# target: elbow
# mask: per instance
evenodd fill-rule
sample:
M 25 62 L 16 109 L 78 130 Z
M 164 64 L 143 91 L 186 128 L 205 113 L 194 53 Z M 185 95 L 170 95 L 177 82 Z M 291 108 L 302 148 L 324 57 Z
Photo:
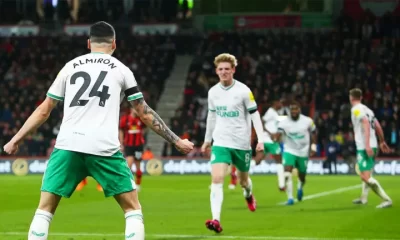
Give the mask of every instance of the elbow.
M 147 125 L 147 123 L 151 122 L 151 116 L 150 116 L 147 114 L 146 114 L 140 113 L 142 114 L 138 114 L 138 116 L 142 121 L 143 122 Z
M 38 117 L 42 119 L 46 119 L 50 116 L 51 112 L 51 110 L 42 106 L 39 106 L 36 111 L 38 115 Z

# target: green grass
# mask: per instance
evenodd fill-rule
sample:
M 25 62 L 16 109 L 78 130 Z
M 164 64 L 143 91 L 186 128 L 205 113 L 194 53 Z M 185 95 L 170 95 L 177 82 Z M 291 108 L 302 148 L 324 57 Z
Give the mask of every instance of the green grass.
M 368 205 L 362 206 L 352 205 L 351 200 L 359 195 L 360 190 L 356 189 L 304 201 L 293 206 L 282 206 L 277 204 L 286 200 L 286 195 L 277 191 L 275 176 L 253 176 L 254 191 L 258 204 L 257 211 L 253 213 L 248 210 L 239 187 L 233 191 L 227 190 L 226 183 L 222 216 L 223 234 L 215 239 L 295 239 L 299 237 L 321 239 L 400 239 L 399 221 L 400 209 L 396 205 L 400 200 L 399 181 L 398 177 L 384 176 L 377 177 L 381 184 L 392 198 L 395 205 L 389 209 L 376 209 L 375 207 L 380 201 L 371 191 Z M 211 217 L 209 202 L 209 176 L 162 176 L 158 177 L 144 176 L 142 190 L 139 195 L 145 216 L 146 240 L 187 239 L 208 239 L 216 235 L 205 228 L 204 221 Z M 124 225 L 124 215 L 113 198 L 105 198 L 101 193 L 96 191 L 94 179 L 89 179 L 89 183 L 82 192 L 77 192 L 69 199 L 63 199 L 51 224 L 49 240 L 112 240 L 123 239 Z M 41 176 L 14 177 L 2 175 L 0 179 L 0 239 L 15 240 L 25 239 L 28 228 L 38 202 Z M 305 191 L 305 196 L 355 185 L 360 183 L 357 176 L 309 176 Z M 87 236 L 79 236 L 79 233 L 89 233 L 95 235 Z M 6 232 L 16 232 L 20 235 L 5 235 Z M 239 236 L 251 236 L 254 238 L 244 237 Z

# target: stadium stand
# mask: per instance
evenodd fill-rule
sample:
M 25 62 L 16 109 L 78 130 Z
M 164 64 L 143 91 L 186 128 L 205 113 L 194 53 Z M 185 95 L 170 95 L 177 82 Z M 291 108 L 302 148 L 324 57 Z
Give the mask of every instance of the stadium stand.
M 396 71 L 399 67 L 399 41 L 379 34 L 374 30 L 365 35 L 363 30 L 371 25 L 361 25 L 360 34 L 350 37 L 343 34 L 343 21 L 339 17 L 339 28 L 334 30 L 311 32 L 290 32 L 246 33 L 211 33 L 201 43 L 194 58 L 189 72 L 187 76 L 184 101 L 176 111 L 176 116 L 171 120 L 171 124 L 175 131 L 192 139 L 199 148 L 202 144 L 207 113 L 207 92 L 218 80 L 214 72 L 213 59 L 217 55 L 226 51 L 237 56 L 239 63 L 236 73 L 235 78 L 247 84 L 252 90 L 258 104 L 261 115 L 265 113 L 272 99 L 279 97 L 284 97 L 289 100 L 294 99 L 300 101 L 303 106 L 303 113 L 314 118 L 319 130 L 319 156 L 326 156 L 324 147 L 330 135 L 334 135 L 336 139 L 343 147 L 344 152 L 352 148 L 352 130 L 348 94 L 349 88 L 358 87 L 364 90 L 364 102 L 371 107 L 382 124 L 388 144 L 397 150 L 394 154 L 399 155 L 399 114 L 398 109 L 400 105 L 400 77 Z M 192 155 L 200 155 L 199 151 L 195 151 Z
M 32 112 L 45 98 L 46 91 L 63 65 L 77 56 L 87 53 L 86 44 L 86 37 L 15 37 L 2 39 L 0 46 L 0 131 L 2 135 L 0 142 L 1 147 L 13 136 Z M 125 39 L 118 38 L 118 50 L 114 55 L 132 69 L 149 105 L 154 107 L 163 89 L 164 84 L 174 64 L 176 51 L 174 41 L 171 37 L 155 36 L 130 37 Z M 30 136 L 20 148 L 19 156 L 38 156 L 47 155 L 49 146 L 51 147 L 57 134 L 62 116 L 62 109 L 61 104 L 52 114 L 49 120 L 40 128 Z M 126 109 L 127 105 L 122 108 Z

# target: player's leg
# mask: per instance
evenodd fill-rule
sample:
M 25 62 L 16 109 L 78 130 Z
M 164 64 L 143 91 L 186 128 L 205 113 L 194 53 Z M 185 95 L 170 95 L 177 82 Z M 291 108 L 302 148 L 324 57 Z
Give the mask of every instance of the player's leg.
M 392 201 L 390 197 L 389 197 L 376 179 L 372 177 L 372 172 L 374 164 L 374 157 L 369 157 L 364 149 L 357 151 L 358 166 L 360 173 L 361 180 L 381 198 L 384 201 L 376 207 L 379 208 L 384 208 L 392 206 Z M 367 194 L 368 189 L 364 185 L 362 195 L 359 202 L 353 201 L 355 203 L 361 203 L 363 204 L 367 202 Z M 374 149 L 375 154 L 377 149 Z
M 143 151 L 143 147 L 137 147 L 136 149 L 135 147 L 134 158 L 134 162 L 136 170 L 135 178 L 135 182 L 137 187 L 137 190 L 140 191 L 140 189 L 142 178 L 142 174 L 143 174 L 140 167 L 141 162 L 142 158 Z
M 135 157 L 134 159 L 135 153 L 135 149 L 133 147 L 129 146 L 124 146 L 124 155 L 127 162 L 129 168 L 132 173 L 135 174 L 132 171 L 132 167 L 135 162 Z M 138 190 L 137 187 L 136 189 Z M 136 168 L 136 165 L 135 166 Z
M 282 161 L 284 168 L 284 174 L 286 185 L 286 191 L 288 199 L 287 204 L 288 205 L 292 205 L 294 204 L 293 195 L 293 178 L 292 174 L 293 168 L 295 164 L 296 158 L 296 156 L 286 152 L 284 152 L 282 157 Z
M 298 180 L 297 193 L 297 197 L 298 201 L 302 201 L 304 193 L 303 190 L 303 188 L 306 183 L 306 175 L 307 171 L 308 157 L 299 157 L 297 156 L 296 160 L 296 164 L 298 172 Z
M 253 194 L 253 185 L 248 173 L 250 169 L 251 157 L 251 150 L 241 150 L 231 149 L 232 155 L 232 161 L 234 165 L 236 165 L 237 168 L 239 172 L 238 177 L 239 175 L 239 181 L 241 186 L 243 190 L 243 194 L 246 200 L 248 207 L 250 211 L 255 211 L 256 209 L 256 201 Z
M 285 183 L 284 168 L 282 164 L 282 160 L 281 149 L 279 143 L 273 143 L 269 144 L 265 144 L 264 146 L 264 149 L 268 149 L 268 152 L 270 152 L 272 156 L 276 163 L 277 169 L 278 186 L 280 190 L 281 191 L 285 191 Z
M 238 178 L 236 172 L 237 170 L 235 166 L 233 165 L 231 166 L 231 170 L 230 177 L 231 175 L 230 183 L 228 188 L 231 190 L 235 189 L 235 186 L 236 188 Z
M 140 203 L 139 202 L 135 184 L 132 173 L 128 165 L 121 152 L 117 151 L 114 155 L 109 157 L 90 155 L 85 155 L 86 164 L 89 174 L 95 178 L 98 183 L 102 185 L 105 197 L 113 196 L 121 207 L 125 215 L 126 224 L 125 229 L 125 239 L 134 240 L 144 240 L 145 231 L 144 231 L 143 216 Z
M 76 191 L 80 191 L 86 186 L 88 182 L 87 178 L 85 178 L 77 185 L 76 190 Z
M 221 212 L 223 200 L 223 182 L 229 166 L 232 162 L 231 154 L 228 148 L 216 146 L 213 146 L 211 152 L 211 176 L 212 180 L 210 198 L 211 209 L 212 215 L 212 219 L 206 221 L 206 227 L 218 233 L 222 231 L 222 228 L 220 224 L 221 218 Z
M 51 155 L 47 165 L 46 170 L 43 176 L 40 199 L 38 208 L 36 211 L 29 230 L 28 240 L 44 240 L 48 238 L 48 232 L 51 221 L 59 203 L 62 197 L 70 197 L 74 191 L 79 182 L 81 182 L 87 175 L 81 154 L 74 152 L 56 149 L 55 148 Z

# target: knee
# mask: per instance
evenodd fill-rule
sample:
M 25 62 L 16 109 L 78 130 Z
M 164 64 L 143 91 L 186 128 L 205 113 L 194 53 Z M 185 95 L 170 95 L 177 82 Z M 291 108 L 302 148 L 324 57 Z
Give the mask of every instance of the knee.
M 248 186 L 248 178 L 240 178 L 240 184 L 243 188 L 244 187 Z
M 284 169 L 285 172 L 287 172 L 291 173 L 293 169 L 293 167 L 291 166 L 285 166 Z
M 365 175 L 360 175 L 361 180 L 366 183 L 368 183 L 369 177 L 363 176 Z
M 212 178 L 212 183 L 217 184 L 223 183 L 224 179 L 224 176 L 220 175 L 213 175 Z

